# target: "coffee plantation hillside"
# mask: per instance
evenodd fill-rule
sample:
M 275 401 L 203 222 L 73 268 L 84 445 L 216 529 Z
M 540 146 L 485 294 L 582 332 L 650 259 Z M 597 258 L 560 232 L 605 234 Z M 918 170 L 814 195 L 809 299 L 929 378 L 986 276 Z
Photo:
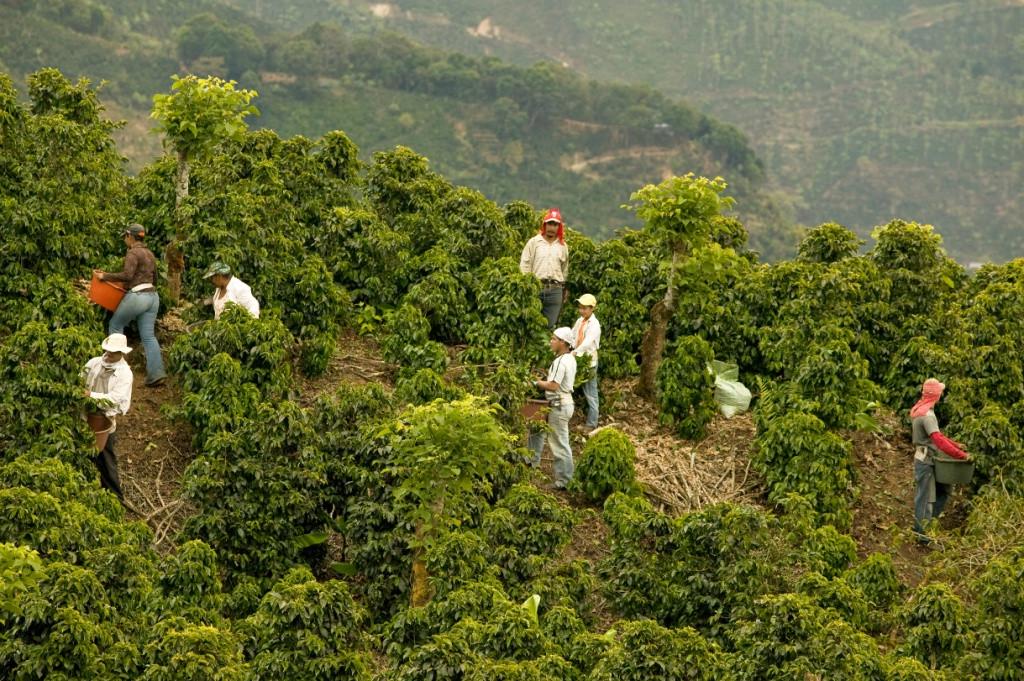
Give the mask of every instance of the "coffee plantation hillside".
M 366 34 L 355 27 L 330 24 L 299 29 L 247 15 L 235 2 L 189 0 L 129 2 L 121 0 L 71 0 L 59 3 L 0 3 L 0 64 L 19 80 L 42 67 L 55 66 L 69 74 L 105 83 L 103 92 L 113 114 L 129 123 L 116 137 L 135 171 L 161 154 L 157 136 L 147 134 L 151 96 L 168 88 L 168 74 L 182 71 L 237 80 L 241 89 L 259 89 L 261 116 L 249 122 L 285 136 L 304 135 L 313 139 L 339 127 L 360 141 L 365 162 L 376 152 L 406 144 L 432 160 L 435 168 L 456 183 L 472 185 L 503 202 L 524 198 L 538 205 L 558 204 L 576 228 L 593 237 L 610 237 L 624 223 L 637 227 L 642 223 L 621 207 L 636 187 L 690 170 L 709 176 L 727 175 L 758 249 L 775 257 L 788 256 L 795 245 L 790 224 L 765 189 L 764 167 L 740 131 L 647 87 L 593 81 L 552 62 L 527 67 L 425 47 L 395 34 Z
M 725 182 L 686 174 L 637 191 L 632 205 L 646 224 L 600 243 L 570 231 L 570 288 L 595 293 L 604 330 L 600 369 L 608 413 L 625 416 L 644 363 L 652 327 L 662 337 L 660 363 L 644 412 L 666 409 L 662 437 L 700 438 L 723 422 L 709 421 L 707 372 L 693 357 L 734 361 L 756 394 L 751 474 L 764 482 L 756 502 L 720 501 L 666 513 L 631 473 L 650 449 L 625 418 L 581 444 L 578 491 L 554 493 L 545 473 L 526 467 L 520 413 L 532 372 L 548 362 L 537 280 L 519 273 L 515 258 L 542 214 L 524 201 L 500 205 L 441 176 L 413 149 L 398 147 L 359 163 L 355 142 L 339 130 L 315 140 L 244 129 L 191 157 L 189 192 L 176 195 L 180 159 L 171 153 L 126 178 L 95 91 L 48 69 L 33 75 L 23 100 L 8 77 L 0 78 L 0 224 L 4 225 L 0 359 L 0 677 L 14 679 L 552 679 L 1015 679 L 1024 676 L 1024 559 L 1019 338 L 1024 310 L 1024 262 L 987 267 L 971 278 L 943 253 L 940 236 L 926 225 L 898 219 L 878 227 L 867 253 L 849 229 L 826 223 L 806 236 L 797 259 L 768 265 L 747 249 L 744 226 L 714 209 Z M 172 374 L 167 387 L 135 390 L 137 406 L 153 423 L 130 416 L 120 430 L 151 429 L 127 459 L 179 459 L 172 499 L 151 485 L 158 508 L 126 509 L 97 484 L 79 369 L 98 350 L 105 320 L 74 286 L 93 266 L 118 266 L 117 228 L 141 220 L 162 260 L 175 240 L 184 257 L 180 305 L 161 315 L 161 338 Z M 891 439 L 893 464 L 909 476 L 909 454 L 895 433 L 919 383 L 932 374 L 949 384 L 939 419 L 977 458 L 978 474 L 957 502 L 961 522 L 933 529 L 936 549 L 914 550 L 921 577 L 905 577 L 907 530 L 896 529 L 871 553 L 849 533 L 863 493 L 878 488 L 858 443 Z M 199 274 L 213 258 L 228 260 L 264 305 L 259 320 L 230 305 L 217 322 L 199 302 L 209 292 Z M 357 354 L 374 370 L 334 374 Z M 158 428 L 175 429 L 175 452 L 164 450 Z M 681 458 L 699 442 L 670 439 Z M 227 84 L 209 79 L 202 86 L 221 93 Z

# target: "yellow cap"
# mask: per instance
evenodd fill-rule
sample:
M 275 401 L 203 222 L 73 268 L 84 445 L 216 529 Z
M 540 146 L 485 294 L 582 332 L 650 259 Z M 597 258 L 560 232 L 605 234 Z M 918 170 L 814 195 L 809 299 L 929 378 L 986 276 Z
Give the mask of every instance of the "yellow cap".
M 582 295 L 578 298 L 576 302 L 583 306 L 596 307 L 597 301 L 595 297 L 591 294 L 587 293 Z

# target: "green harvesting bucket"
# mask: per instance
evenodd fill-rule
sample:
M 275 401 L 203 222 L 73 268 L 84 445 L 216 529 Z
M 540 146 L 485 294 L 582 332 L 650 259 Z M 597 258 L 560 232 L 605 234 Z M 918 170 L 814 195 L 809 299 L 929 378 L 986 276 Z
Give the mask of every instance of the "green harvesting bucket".
M 974 460 L 961 460 L 955 459 L 943 453 L 939 453 L 934 456 L 934 470 L 936 482 L 944 484 L 967 484 L 971 481 L 974 470 Z

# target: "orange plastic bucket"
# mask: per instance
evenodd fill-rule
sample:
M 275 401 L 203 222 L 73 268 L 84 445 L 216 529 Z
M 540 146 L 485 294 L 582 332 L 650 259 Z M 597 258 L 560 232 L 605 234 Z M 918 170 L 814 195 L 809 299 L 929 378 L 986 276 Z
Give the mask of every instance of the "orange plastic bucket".
M 91 281 L 89 293 L 89 300 L 112 312 L 116 310 L 123 297 L 126 293 L 124 289 L 109 282 L 101 281 L 96 273 L 94 273 Z

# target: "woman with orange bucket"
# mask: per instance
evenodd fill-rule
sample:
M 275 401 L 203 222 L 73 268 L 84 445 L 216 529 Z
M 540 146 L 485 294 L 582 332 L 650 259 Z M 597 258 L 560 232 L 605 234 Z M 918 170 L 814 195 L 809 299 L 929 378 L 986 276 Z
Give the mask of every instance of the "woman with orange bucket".
M 141 341 L 145 350 L 147 378 L 145 384 L 150 387 L 159 385 L 167 378 L 159 345 L 155 335 L 155 324 L 159 308 L 159 298 L 156 288 L 156 260 L 153 254 L 144 244 L 145 230 L 141 224 L 132 224 L 122 232 L 127 251 L 122 272 L 115 273 L 99 272 L 98 277 L 100 281 L 121 283 L 127 291 L 114 312 L 108 326 L 108 334 L 122 334 L 126 326 L 132 321 L 136 321 Z

